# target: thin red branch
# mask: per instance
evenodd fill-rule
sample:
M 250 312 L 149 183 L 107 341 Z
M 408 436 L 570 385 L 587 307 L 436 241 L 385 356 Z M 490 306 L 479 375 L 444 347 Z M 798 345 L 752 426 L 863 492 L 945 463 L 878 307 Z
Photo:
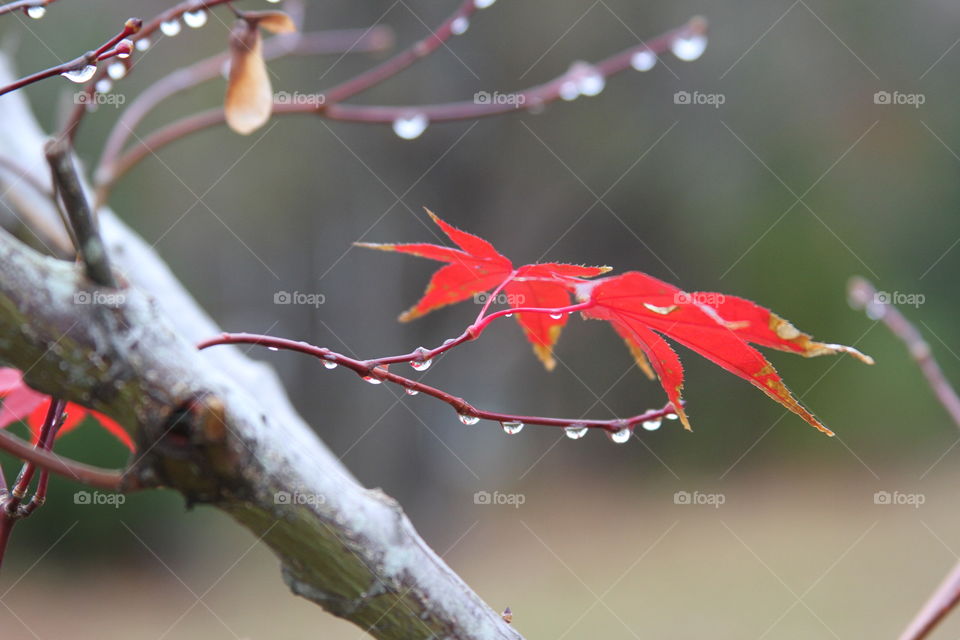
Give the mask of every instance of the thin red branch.
M 389 364 L 406 363 L 423 363 L 463 343 L 477 338 L 493 320 L 517 313 L 572 313 L 589 308 L 593 303 L 586 302 L 565 307 L 553 308 L 520 307 L 502 310 L 479 319 L 471 325 L 457 338 L 445 341 L 443 345 L 430 349 L 419 348 L 407 354 L 368 360 L 355 359 L 325 348 L 298 341 L 256 334 L 242 333 L 225 333 L 198 344 L 199 349 L 228 344 L 253 344 L 267 347 L 274 350 L 290 350 L 313 356 L 325 362 L 343 366 L 353 371 L 365 379 L 396 384 L 410 391 L 428 395 L 449 404 L 460 416 L 506 423 L 517 423 L 559 427 L 578 427 L 597 428 L 609 432 L 617 432 L 626 429 L 632 430 L 637 424 L 675 415 L 676 410 L 670 402 L 661 409 L 653 410 L 624 419 L 592 420 L 534 416 L 488 411 L 475 408 L 465 400 L 439 389 L 394 373 L 387 368 Z
M 56 1 L 57 0 L 17 0 L 0 6 L 0 16 L 18 10 L 26 10 L 35 7 L 44 7 Z
M 0 95 L 19 89 L 41 80 L 68 72 L 79 70 L 103 60 L 126 52 L 126 48 L 114 48 L 117 44 L 140 29 L 142 21 L 132 17 L 125 24 L 123 29 L 116 35 L 97 48 L 77 57 L 72 60 L 22 78 L 12 83 L 0 88 Z
M 547 104 L 561 99 L 562 88 L 569 78 L 567 72 L 546 83 L 515 92 L 515 100 L 495 102 L 464 101 L 435 104 L 398 106 L 342 104 L 330 98 L 333 91 L 343 94 L 343 89 L 332 88 L 315 104 L 298 104 L 274 103 L 274 113 L 278 115 L 306 114 L 347 122 L 391 124 L 398 119 L 416 114 L 422 115 L 430 122 L 445 122 L 480 118 L 514 112 L 540 109 Z M 225 122 L 224 109 L 216 108 L 182 118 L 146 136 L 136 145 L 118 158 L 106 174 L 101 176 L 97 186 L 107 193 L 116 181 L 140 161 L 178 139 Z M 677 40 L 703 34 L 706 29 L 706 22 L 697 16 L 686 24 L 643 43 L 629 48 L 592 65 L 595 72 L 606 78 L 630 68 L 634 54 L 645 51 L 658 55 L 668 51 Z M 379 82 L 387 78 L 382 71 L 375 76 L 368 76 L 363 86 L 348 85 L 350 91 L 367 89 L 371 80 Z M 410 64 L 390 68 L 398 72 Z M 373 70 L 382 70 L 390 61 Z M 430 43 L 437 40 L 431 35 Z
M 881 295 L 871 283 L 862 278 L 854 278 L 849 282 L 848 293 L 851 304 L 857 308 L 864 309 L 871 318 L 883 322 L 892 333 L 904 343 L 939 401 L 956 425 L 960 429 L 960 397 L 947 379 L 933 355 L 930 347 L 920 332 L 886 297 Z M 946 616 L 960 601 L 960 563 L 957 563 L 900 636 L 898 640 L 920 640 L 927 637 Z
M 0 449 L 22 460 L 33 463 L 40 468 L 91 487 L 113 491 L 131 491 L 137 487 L 120 472 L 91 466 L 69 459 L 61 457 L 50 451 L 35 448 L 28 442 L 4 430 L 0 430 Z

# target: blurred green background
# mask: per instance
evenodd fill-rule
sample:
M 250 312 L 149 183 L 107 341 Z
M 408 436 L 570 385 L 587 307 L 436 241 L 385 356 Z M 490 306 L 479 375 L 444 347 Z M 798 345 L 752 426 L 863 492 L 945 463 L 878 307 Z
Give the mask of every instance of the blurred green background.
M 279 118 L 248 138 L 217 128 L 168 146 L 121 181 L 110 204 L 162 254 L 187 287 L 227 330 L 269 332 L 371 357 L 401 352 L 458 334 L 478 310 L 468 302 L 403 326 L 394 317 L 418 299 L 435 263 L 351 248 L 352 241 L 432 241 L 423 206 L 488 239 L 515 261 L 557 260 L 644 271 L 690 290 L 717 290 L 757 300 L 823 340 L 854 345 L 877 358 L 874 368 L 849 359 L 805 360 L 777 352 L 770 356 L 789 385 L 838 436 L 826 438 L 746 384 L 682 348 L 692 435 L 671 422 L 620 447 L 595 434 L 575 443 L 544 427 L 507 437 L 493 423 L 464 428 L 446 405 L 359 383 L 356 377 L 292 354 L 255 353 L 278 368 L 298 409 L 365 485 L 382 487 L 400 501 L 425 539 L 494 607 L 512 606 L 515 626 L 530 638 L 894 638 L 960 551 L 957 431 L 933 397 L 901 344 L 845 301 L 846 280 L 859 273 L 885 291 L 924 299 L 904 311 L 923 329 L 949 378 L 960 381 L 955 295 L 960 236 L 960 125 L 955 115 L 960 99 L 960 6 L 949 2 L 631 2 L 627 0 L 540 2 L 502 1 L 476 15 L 468 32 L 414 68 L 356 99 L 355 103 L 412 104 L 468 99 L 477 91 L 508 92 L 553 78 L 576 60 L 594 61 L 704 14 L 710 22 L 710 47 L 690 64 L 667 55 L 652 71 L 614 76 L 599 96 L 493 119 L 433 125 L 415 141 L 399 140 L 388 126 L 342 124 L 309 117 Z M 131 495 L 122 507 L 74 505 L 75 485 L 56 481 L 47 508 L 16 530 L 0 587 L 2 638 L 355 638 L 364 634 L 287 593 L 269 551 L 218 513 L 202 507 L 189 514 L 174 494 Z M 663 392 L 633 367 L 627 351 L 607 326 L 573 320 L 559 342 L 557 371 L 544 373 L 516 326 L 507 321 L 436 363 L 422 378 L 489 409 L 563 416 L 622 417 L 663 403 Z M 163 2 L 59 1 L 40 22 L 9 15 L 0 23 L 3 41 L 23 73 L 55 64 L 104 40 L 128 15 L 153 15 Z M 452 1 L 353 2 L 333 0 L 308 6 L 307 30 L 391 25 L 401 46 L 423 36 L 457 5 Z M 204 29 L 158 40 L 116 90 L 131 98 L 164 73 L 224 48 L 229 13 L 219 10 Z M 358 73 L 384 55 L 279 60 L 271 65 L 275 90 L 314 92 Z M 123 450 L 90 426 L 62 439 L 62 453 L 98 464 L 122 465 Z M 221 101 L 225 83 L 220 79 L 163 104 L 137 134 Z M 73 87 L 57 77 L 26 90 L 44 126 L 53 127 Z M 105 105 L 85 121 L 77 143 L 80 156 L 92 166 L 118 113 Z M 324 294 L 320 308 L 272 304 L 277 291 Z M 474 504 L 476 491 L 523 495 L 522 507 Z M 721 507 L 674 504 L 676 491 L 724 496 Z M 675 104 L 677 91 L 723 95 L 722 106 Z M 875 504 L 876 491 L 923 496 L 922 506 Z M 923 105 L 876 104 L 875 93 L 923 96 Z M 956 619 L 936 638 L 960 635 Z

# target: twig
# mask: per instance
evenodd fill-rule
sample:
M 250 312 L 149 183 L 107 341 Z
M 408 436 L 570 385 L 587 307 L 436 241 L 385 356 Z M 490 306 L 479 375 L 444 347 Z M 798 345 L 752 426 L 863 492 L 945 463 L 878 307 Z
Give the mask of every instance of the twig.
M 593 303 L 587 302 L 564 307 L 554 308 L 522 307 L 502 310 L 478 319 L 459 336 L 433 349 L 419 348 L 407 354 L 368 360 L 358 360 L 325 348 L 298 341 L 256 334 L 240 333 L 226 333 L 198 344 L 198 349 L 227 344 L 255 344 L 275 350 L 289 350 L 311 355 L 327 363 L 344 366 L 369 381 L 390 382 L 403 387 L 410 392 L 423 393 L 442 401 L 451 406 L 461 418 L 473 419 L 471 423 L 481 419 L 505 423 L 534 424 L 544 426 L 580 428 L 597 428 L 611 433 L 632 430 L 638 424 L 675 416 L 677 410 L 670 402 L 661 409 L 653 410 L 624 419 L 594 420 L 541 417 L 486 411 L 475 408 L 465 400 L 437 388 L 404 377 L 388 370 L 390 364 L 409 363 L 413 365 L 429 363 L 431 359 L 463 343 L 477 338 L 493 320 L 517 313 L 572 313 L 589 308 Z
M 85 266 L 88 279 L 101 286 L 112 287 L 118 286 L 111 269 L 106 247 L 102 239 L 95 219 L 88 202 L 81 182 L 74 165 L 69 142 L 64 138 L 58 138 L 48 142 L 45 147 L 45 155 L 51 169 L 55 186 L 68 217 L 78 253 Z
M 865 310 L 871 318 L 883 322 L 892 333 L 904 343 L 939 401 L 951 417 L 958 428 L 960 428 L 960 397 L 944 375 L 942 370 L 933 356 L 929 345 L 916 327 L 869 282 L 861 277 L 852 278 L 848 287 L 848 296 L 852 306 Z M 928 636 L 934 629 L 960 601 L 960 563 L 957 563 L 900 636 L 898 640 L 920 640 Z
M 332 94 L 346 95 L 344 85 L 352 92 L 369 88 L 371 81 L 380 82 L 387 78 L 382 70 L 389 61 L 369 72 L 364 83 L 340 85 L 329 90 L 317 104 L 297 104 L 275 103 L 273 111 L 275 115 L 306 114 L 347 122 L 391 124 L 400 118 L 421 115 L 429 122 L 444 122 L 473 119 L 514 112 L 540 109 L 547 104 L 562 99 L 565 84 L 571 81 L 569 71 L 548 82 L 512 94 L 515 100 L 479 103 L 474 101 L 465 101 L 434 104 L 397 106 L 341 104 L 330 98 Z M 218 108 L 184 117 L 146 136 L 136 145 L 118 158 L 99 179 L 97 185 L 102 192 L 109 192 L 115 182 L 140 161 L 167 145 L 183 137 L 225 122 L 224 109 Z M 604 78 L 614 75 L 630 68 L 633 55 L 642 52 L 649 52 L 656 55 L 666 52 L 676 40 L 704 34 L 707 22 L 697 16 L 684 25 L 646 42 L 620 52 L 593 65 L 591 69 Z M 398 72 L 411 63 L 397 65 L 388 68 Z
M 18 10 L 26 10 L 35 7 L 44 7 L 56 1 L 57 0 L 17 0 L 0 6 L 0 16 Z
M 22 78 L 0 88 L 0 96 L 44 79 L 72 71 L 81 70 L 100 61 L 121 55 L 130 53 L 130 49 L 126 45 L 120 46 L 123 40 L 140 29 L 142 21 L 132 17 L 125 24 L 122 30 L 99 47 L 69 61 Z
M 120 472 L 91 466 L 59 456 L 50 451 L 33 447 L 30 443 L 4 430 L 0 430 L 0 449 L 19 459 L 32 463 L 39 468 L 86 485 L 95 488 L 113 491 L 130 491 L 137 488 L 134 477 L 128 477 Z
M 178 93 L 220 76 L 224 63 L 230 60 L 230 52 L 224 52 L 175 71 L 153 83 L 126 108 L 113 126 L 105 144 L 95 175 L 110 175 L 112 167 L 136 128 L 148 113 L 164 100 Z M 264 43 L 263 54 L 266 61 L 290 55 L 321 55 L 348 50 L 357 53 L 379 51 L 390 47 L 393 41 L 392 30 L 386 27 L 379 26 L 369 29 L 358 29 L 314 32 L 301 34 L 288 34 L 272 37 Z

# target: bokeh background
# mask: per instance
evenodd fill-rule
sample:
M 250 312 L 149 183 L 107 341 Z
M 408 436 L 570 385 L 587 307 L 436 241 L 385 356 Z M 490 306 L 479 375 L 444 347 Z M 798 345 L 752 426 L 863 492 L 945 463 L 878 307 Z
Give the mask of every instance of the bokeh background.
M 292 354 L 257 353 L 277 367 L 298 409 L 365 485 L 381 487 L 399 500 L 424 537 L 494 608 L 512 607 L 516 626 L 530 638 L 893 638 L 956 559 L 960 546 L 958 434 L 902 347 L 883 327 L 846 305 L 846 279 L 866 275 L 883 291 L 914 297 L 905 312 L 920 325 L 950 379 L 960 380 L 960 329 L 955 321 L 959 191 L 960 6 L 952 2 L 632 2 L 628 0 L 503 1 L 477 14 L 468 32 L 415 67 L 355 100 L 360 103 L 404 104 L 469 99 L 476 91 L 511 91 L 555 77 L 576 60 L 596 60 L 704 14 L 710 21 L 710 45 L 701 59 L 687 64 L 667 55 L 651 72 L 616 75 L 599 96 L 551 105 L 542 113 L 430 126 L 416 141 L 399 140 L 388 126 L 341 124 L 308 117 L 277 119 L 248 138 L 218 128 L 176 143 L 141 164 L 117 188 L 111 205 L 158 250 L 203 305 L 228 330 L 267 331 L 367 356 L 397 353 L 458 334 L 478 311 L 469 302 L 402 326 L 395 316 L 418 298 L 435 264 L 351 247 L 353 241 L 429 241 L 434 238 L 422 205 L 490 240 L 515 261 L 557 260 L 641 270 L 691 290 L 718 290 L 758 300 L 821 339 L 855 345 L 878 359 L 873 368 L 849 359 L 806 360 L 774 352 L 770 357 L 792 388 L 839 435 L 826 438 L 749 386 L 682 348 L 693 434 L 671 422 L 620 447 L 595 434 L 575 443 L 546 427 L 507 437 L 495 424 L 461 425 L 448 407 L 422 397 L 409 398 Z M 56 481 L 47 508 L 16 530 L 0 587 L 2 638 L 358 638 L 363 632 L 288 594 L 270 551 L 220 513 L 201 507 L 189 512 L 174 494 L 131 495 L 122 507 L 74 505 L 76 486 Z M 562 416 L 624 416 L 663 403 L 663 392 L 633 367 L 627 351 L 607 326 L 573 320 L 558 345 L 558 370 L 546 374 L 510 321 L 441 359 L 423 377 L 483 407 Z M 153 15 L 163 2 L 57 2 L 40 22 L 9 15 L 0 24 L 4 44 L 24 73 L 65 60 L 103 40 L 129 15 Z M 328 2 L 309 5 L 307 29 L 390 25 L 400 47 L 423 36 L 455 7 L 456 1 Z M 221 9 L 202 30 L 160 39 L 116 90 L 131 97 L 169 70 L 224 48 L 229 15 Z M 314 92 L 367 68 L 383 54 L 279 60 L 271 65 L 276 90 Z M 123 450 L 91 425 L 61 440 L 63 453 L 98 464 L 122 465 Z M 221 101 L 224 85 L 221 79 L 164 103 L 138 134 Z M 72 87 L 55 78 L 26 90 L 43 124 L 53 126 Z M 93 164 L 117 113 L 107 105 L 89 117 L 77 141 L 81 158 Z M 320 308 L 272 304 L 278 290 L 324 294 Z M 478 490 L 523 496 L 521 507 L 474 504 Z M 674 104 L 677 91 L 723 95 L 722 106 Z M 720 507 L 675 504 L 677 491 L 723 496 Z M 922 96 L 920 106 L 875 103 L 877 91 Z M 878 490 L 916 497 L 921 506 L 875 504 Z M 935 637 L 960 634 L 960 615 Z

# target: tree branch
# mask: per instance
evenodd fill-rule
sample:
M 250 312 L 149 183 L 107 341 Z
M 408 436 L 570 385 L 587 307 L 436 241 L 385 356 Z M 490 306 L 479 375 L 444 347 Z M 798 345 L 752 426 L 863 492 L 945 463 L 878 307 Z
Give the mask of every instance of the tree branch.
M 848 296 L 852 306 L 866 311 L 870 318 L 883 322 L 892 333 L 904 343 L 938 399 L 956 425 L 960 429 L 960 397 L 944 375 L 928 344 L 919 331 L 885 296 L 881 295 L 871 283 L 861 277 L 852 278 L 848 287 Z M 900 636 L 898 640 L 921 640 L 927 637 L 960 601 L 960 563 L 957 563 Z
M 135 434 L 140 450 L 151 452 L 134 463 L 126 475 L 147 487 L 162 483 L 182 493 L 188 501 L 207 503 L 230 514 L 271 547 L 281 561 L 284 579 L 292 590 L 382 639 L 516 639 L 520 636 L 489 607 L 421 540 L 396 502 L 379 491 L 363 489 L 293 410 L 273 371 L 231 347 L 199 353 L 192 344 L 219 331 L 148 245 L 105 208 L 99 212 L 100 231 L 116 267 L 128 283 L 116 305 L 74 304 L 74 294 L 91 290 L 90 282 L 74 264 L 39 255 L 4 231 L 0 231 L 0 360 L 28 371 L 27 381 L 39 390 L 105 412 Z M 23 160 L 24 167 L 42 167 L 42 135 L 17 94 L 0 102 L 0 153 Z M 5 199 L 34 209 L 32 216 L 55 220 L 57 215 L 48 198 L 17 182 Z

